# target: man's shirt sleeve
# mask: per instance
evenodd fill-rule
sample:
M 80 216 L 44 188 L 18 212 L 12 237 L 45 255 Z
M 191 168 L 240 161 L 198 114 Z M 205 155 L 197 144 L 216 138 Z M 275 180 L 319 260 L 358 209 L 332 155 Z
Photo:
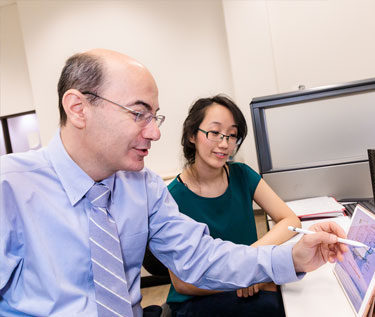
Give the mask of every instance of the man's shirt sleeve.
M 19 224 L 17 220 L 17 213 L 15 209 L 17 208 L 17 203 L 12 199 L 13 195 L 12 190 L 7 182 L 3 178 L 1 182 L 0 195 L 0 257 L 0 296 L 2 291 L 7 284 L 13 272 L 21 260 L 21 256 L 23 243 L 22 243 L 18 228 Z
M 148 197 L 158 197 L 150 207 L 149 222 L 149 245 L 152 252 L 173 272 L 182 280 L 202 288 L 211 289 L 230 290 L 248 286 L 255 283 L 264 282 L 273 280 L 277 284 L 299 280 L 295 272 L 292 258 L 291 245 L 281 246 L 264 246 L 256 248 L 243 245 L 238 245 L 219 239 L 214 239 L 208 235 L 208 230 L 205 224 L 199 223 L 180 213 L 176 204 L 160 178 L 150 176 L 149 183 Z

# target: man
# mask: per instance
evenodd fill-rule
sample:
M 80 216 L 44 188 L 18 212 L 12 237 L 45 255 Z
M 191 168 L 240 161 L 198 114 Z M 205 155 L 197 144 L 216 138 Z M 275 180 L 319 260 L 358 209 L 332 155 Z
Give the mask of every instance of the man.
M 177 207 L 160 178 L 143 166 L 152 142 L 160 138 L 159 126 L 165 118 L 156 114 L 158 110 L 158 91 L 153 77 L 145 67 L 130 57 L 109 50 L 97 49 L 70 57 L 63 69 L 58 86 L 61 128 L 46 149 L 1 157 L 0 288 L 0 315 L 63 316 L 141 316 L 140 273 L 146 243 L 158 258 L 162 262 L 181 279 L 202 288 L 230 290 L 273 279 L 277 284 L 298 280 L 296 272 L 307 272 L 315 269 L 327 261 L 340 260 L 347 247 L 338 244 L 336 235 L 346 237 L 341 228 L 329 223 L 314 227 L 316 231 L 327 231 L 304 237 L 296 246 L 268 246 L 253 248 L 212 239 L 207 233 L 206 227 L 179 214 Z M 106 202 L 102 205 L 95 204 L 104 197 Z M 92 191 L 107 189 L 93 196 Z

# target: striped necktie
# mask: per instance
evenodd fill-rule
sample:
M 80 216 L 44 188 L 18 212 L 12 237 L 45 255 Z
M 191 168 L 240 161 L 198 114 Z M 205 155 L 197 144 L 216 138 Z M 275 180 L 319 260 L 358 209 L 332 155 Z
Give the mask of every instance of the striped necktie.
M 94 277 L 95 291 L 98 314 L 99 317 L 116 316 L 133 316 L 132 309 L 125 276 L 124 266 L 119 237 L 116 224 L 109 213 L 108 208 L 110 193 L 109 188 L 100 183 L 95 183 L 87 193 L 86 196 L 92 206 L 89 212 L 89 236 L 93 276 Z

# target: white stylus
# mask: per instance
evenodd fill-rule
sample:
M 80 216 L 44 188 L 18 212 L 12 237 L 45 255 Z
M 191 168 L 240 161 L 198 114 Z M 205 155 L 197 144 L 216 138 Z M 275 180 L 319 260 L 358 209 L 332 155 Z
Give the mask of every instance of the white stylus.
M 347 244 L 356 247 L 363 247 L 367 249 L 370 249 L 370 247 L 360 242 L 352 240 L 346 239 L 341 238 L 337 237 L 337 241 L 341 243 Z M 292 226 L 288 226 L 288 230 L 304 234 L 315 234 L 316 232 L 299 228 L 296 228 Z

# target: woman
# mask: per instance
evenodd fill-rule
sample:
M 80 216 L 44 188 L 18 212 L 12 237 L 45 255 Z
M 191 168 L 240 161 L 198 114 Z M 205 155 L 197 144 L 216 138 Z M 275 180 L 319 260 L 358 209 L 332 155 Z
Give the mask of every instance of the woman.
M 300 226 L 300 221 L 296 216 L 255 171 L 245 164 L 230 162 L 231 158 L 239 149 L 247 133 L 247 127 L 245 119 L 239 108 L 227 97 L 220 95 L 211 98 L 200 99 L 193 104 L 183 126 L 182 142 L 184 155 L 187 162 L 182 172 L 167 186 L 179 206 L 181 212 L 200 222 L 207 224 L 213 237 L 231 241 L 235 243 L 255 246 L 271 244 L 279 244 L 289 239 L 294 234 L 287 230 L 288 226 Z M 275 285 L 271 283 L 262 283 L 232 292 L 224 292 L 200 289 L 179 279 L 170 271 L 172 284 L 167 301 L 172 311 L 172 316 L 283 316 L 284 312 L 280 296 Z M 252 206 L 254 200 L 273 220 L 277 224 L 258 241 Z

